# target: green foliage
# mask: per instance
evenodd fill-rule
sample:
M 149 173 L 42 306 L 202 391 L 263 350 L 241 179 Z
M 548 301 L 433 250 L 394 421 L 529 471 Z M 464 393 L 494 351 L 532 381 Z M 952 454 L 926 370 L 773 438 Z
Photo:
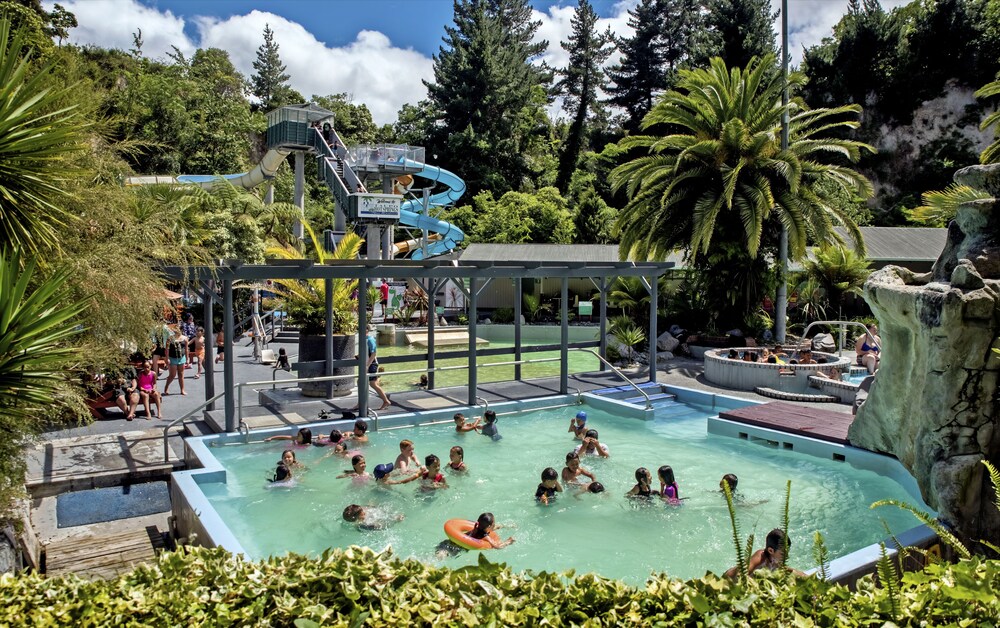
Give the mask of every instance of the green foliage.
M 990 198 L 990 193 L 964 185 L 952 184 L 943 190 L 926 192 L 922 195 L 923 205 L 909 211 L 905 212 L 908 218 L 915 222 L 924 224 L 930 227 L 945 227 L 954 217 L 960 205 L 964 203 Z
M 475 226 L 471 234 L 474 241 L 500 243 L 570 243 L 573 239 L 573 219 L 567 207 L 566 201 L 555 188 L 544 188 L 535 193 L 507 192 L 497 201 L 491 192 L 482 192 L 473 199 Z
M 26 440 L 42 430 L 53 419 L 57 418 L 59 409 L 75 402 L 64 374 L 75 362 L 79 352 L 67 343 L 81 331 L 77 324 L 77 317 L 89 306 L 89 299 L 72 300 L 67 285 L 73 279 L 68 271 L 61 271 L 42 279 L 36 276 L 36 262 L 4 249 L 0 254 L 0 431 L 5 435 L 0 440 L 0 514 L 7 515 L 13 498 L 23 491 L 24 464 L 22 448 Z
M 898 591 L 899 576 L 896 570 L 894 562 L 888 553 L 884 543 L 880 543 L 880 555 L 877 565 L 877 571 L 879 582 L 886 593 L 889 615 L 893 621 L 898 621 L 900 614 L 900 605 Z
M 324 279 L 298 280 L 275 279 L 276 293 L 284 299 L 291 320 L 302 327 L 303 333 L 310 334 L 325 333 L 326 319 L 326 287 Z M 332 279 L 333 303 L 333 334 L 352 334 L 357 332 L 358 319 L 355 310 L 356 304 L 351 296 L 358 284 L 357 280 Z M 309 223 L 302 223 L 312 245 L 311 254 L 315 262 L 321 264 L 334 260 L 352 260 L 357 258 L 363 239 L 354 232 L 348 232 L 340 241 L 332 253 L 327 253 Z M 282 247 L 269 247 L 265 253 L 269 258 L 288 259 L 304 259 L 302 252 L 290 245 Z
M 995 131 L 997 139 L 980 154 L 980 162 L 984 164 L 995 163 L 1000 162 L 1000 109 L 998 109 L 984 119 L 980 127 L 983 130 L 996 126 Z M 987 98 L 1000 95 L 1000 80 L 989 83 L 980 89 L 974 94 L 979 98 Z M 997 16 L 1000 17 L 1000 5 L 998 5 Z
M 871 184 L 851 168 L 831 162 L 830 154 L 855 162 L 868 146 L 859 142 L 829 137 L 829 132 L 857 127 L 851 118 L 861 111 L 855 106 L 809 110 L 800 100 L 789 103 L 789 150 L 780 150 L 782 78 L 772 70 L 773 57 L 753 60 L 745 69 L 728 69 L 720 59 L 714 58 L 709 69 L 682 72 L 678 90 L 666 93 L 642 123 L 646 131 L 662 130 L 665 134 L 625 137 L 618 146 L 640 155 L 615 169 L 611 178 L 616 189 L 625 189 L 630 200 L 618 217 L 624 256 L 663 258 L 677 248 L 688 248 L 693 256 L 708 252 L 717 231 L 722 231 L 745 247 L 751 259 L 758 255 L 765 224 L 772 213 L 789 232 L 789 250 L 794 260 L 803 257 L 809 238 L 823 242 L 840 240 L 832 226 L 843 225 L 860 250 L 863 246 L 858 228 L 838 205 L 831 203 L 830 186 L 846 189 L 860 196 L 871 195 Z M 805 77 L 794 73 L 788 78 L 793 87 L 801 85 Z
M 63 209 L 68 197 L 63 184 L 80 174 L 80 169 L 68 158 L 82 150 L 89 124 L 76 113 L 74 106 L 58 106 L 72 88 L 53 88 L 53 63 L 33 68 L 29 36 L 32 32 L 29 26 L 12 27 L 10 14 L 5 11 L 0 15 L 0 242 L 35 254 L 58 246 L 58 228 L 71 222 L 73 218 Z
M 514 312 L 513 308 L 507 307 L 501 307 L 494 310 L 491 316 L 492 323 L 501 324 L 509 324 L 514 322 Z
M 532 323 L 537 321 L 542 310 L 540 299 L 540 296 L 532 294 L 526 293 L 522 295 L 523 305 L 523 313 L 527 322 Z
M 721 486 L 725 496 L 727 504 L 727 508 L 730 519 L 732 534 L 732 539 L 736 555 L 737 575 L 741 581 L 745 582 L 749 577 L 749 573 L 748 568 L 750 555 L 752 552 L 753 535 L 750 536 L 747 542 L 748 549 L 744 548 L 738 519 L 736 515 L 736 511 L 733 500 L 732 490 L 728 482 L 723 482 Z
M 813 556 L 814 561 L 817 566 L 817 574 L 822 580 L 826 580 L 830 577 L 829 569 L 830 565 L 829 552 L 824 540 L 823 535 L 818 531 L 814 532 Z
M 790 541 L 789 537 L 790 523 L 790 516 L 789 516 L 791 492 L 791 480 L 786 481 L 786 489 L 780 527 L 784 533 L 784 544 L 782 556 L 782 567 L 786 566 L 790 553 Z
M 870 263 L 863 257 L 858 255 L 850 248 L 840 245 L 826 245 L 813 250 L 813 255 L 803 260 L 801 277 L 811 283 L 800 283 L 796 289 L 801 295 L 806 294 L 809 300 L 815 298 L 820 301 L 814 305 L 824 310 L 828 307 L 834 308 L 839 313 L 842 309 L 847 295 L 861 295 L 864 284 L 870 274 Z
M 645 330 L 633 321 L 625 317 L 615 317 L 611 322 L 609 328 L 609 332 L 619 340 L 628 350 L 628 355 L 623 356 L 630 361 L 634 359 L 636 348 L 646 340 Z
M 537 141 L 547 135 L 546 125 L 538 125 L 547 104 L 545 71 L 532 65 L 530 60 L 547 46 L 544 42 L 531 43 L 540 22 L 531 20 L 531 9 L 525 0 L 457 0 L 454 4 L 454 26 L 447 26 L 443 45 L 434 59 L 434 81 L 427 83 L 429 106 L 427 110 L 435 115 L 436 123 L 427 127 L 431 132 L 425 143 L 429 157 L 436 154 L 445 168 L 462 174 L 472 195 L 486 189 L 499 193 L 522 189 L 527 175 L 535 171 L 533 160 L 546 145 Z
M 376 143 L 378 130 L 366 105 L 362 104 L 355 104 L 347 93 L 342 93 L 326 96 L 313 95 L 312 102 L 334 113 L 336 128 L 338 134 L 347 145 L 369 144 Z M 424 141 L 421 137 L 412 142 L 400 142 L 423 146 Z
M 595 175 L 578 168 L 574 173 L 569 192 L 567 196 L 570 206 L 574 208 L 573 219 L 576 236 L 573 242 L 585 244 L 609 244 L 615 242 L 614 231 L 614 224 L 617 214 L 616 210 L 609 206 L 597 191 L 596 186 Z
M 563 192 L 567 190 L 581 154 L 586 148 L 585 144 L 595 119 L 602 119 L 606 117 L 603 105 L 598 98 L 598 90 L 606 82 L 602 66 L 613 51 L 610 29 L 603 33 L 597 33 L 597 14 L 588 0 L 580 0 L 571 20 L 572 31 L 569 40 L 561 43 L 562 47 L 569 55 L 567 66 L 557 72 L 563 77 L 556 84 L 555 89 L 564 96 L 563 108 L 570 114 L 571 120 L 560 158 L 556 187 Z
M 255 562 L 219 549 L 190 548 L 185 552 L 166 553 L 155 563 L 107 581 L 87 581 L 71 576 L 55 577 L 33 574 L 0 576 L 0 624 L 21 624 L 26 616 L 39 625 L 107 625 L 126 617 L 135 624 L 297 625 L 366 626 L 410 625 L 697 626 L 880 626 L 894 619 L 886 590 L 869 577 L 862 578 L 854 590 L 814 578 L 800 579 L 776 571 L 739 582 L 712 576 L 683 581 L 654 576 L 645 587 L 636 588 L 592 574 L 517 573 L 482 556 L 477 564 L 455 570 L 393 557 L 391 553 L 353 547 L 310 558 L 296 554 Z M 897 589 L 898 625 L 995 625 L 999 609 L 993 592 L 1000 583 L 1000 564 L 977 560 L 953 565 L 932 565 L 922 572 L 905 574 Z
M 706 54 L 699 62 L 718 55 L 729 67 L 745 67 L 755 57 L 762 58 L 777 53 L 773 23 L 780 13 L 772 11 L 771 0 L 706 0 L 706 26 L 710 39 L 706 47 Z
M 293 90 L 288 83 L 290 76 L 285 73 L 286 67 L 281 61 L 279 51 L 279 46 L 274 40 L 274 33 L 267 23 L 263 32 L 264 42 L 257 50 L 256 57 L 252 64 L 255 73 L 251 77 L 251 93 L 259 100 L 259 108 L 266 112 L 282 106 L 302 102 L 302 97 Z

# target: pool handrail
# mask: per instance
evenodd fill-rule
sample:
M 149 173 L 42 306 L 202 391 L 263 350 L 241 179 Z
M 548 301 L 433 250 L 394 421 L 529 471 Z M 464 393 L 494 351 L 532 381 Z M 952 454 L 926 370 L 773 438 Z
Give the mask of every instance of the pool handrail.
M 226 393 L 223 391 L 189 411 L 177 419 L 173 420 L 163 428 L 164 462 L 169 462 L 169 430 L 173 427 L 194 415 L 197 412 L 202 410 L 211 404 L 223 397 Z
M 645 400 L 645 409 L 651 409 L 651 401 L 648 395 L 636 384 L 631 380 L 621 371 L 607 360 L 591 349 L 577 347 L 575 348 L 569 348 L 570 351 L 584 351 L 590 353 L 599 359 L 598 360 L 610 368 L 620 377 L 624 380 L 642 396 Z

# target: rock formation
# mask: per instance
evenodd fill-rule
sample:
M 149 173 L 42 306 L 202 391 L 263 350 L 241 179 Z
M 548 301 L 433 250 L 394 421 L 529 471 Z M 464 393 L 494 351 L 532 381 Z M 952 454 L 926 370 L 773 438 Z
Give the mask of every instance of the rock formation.
M 1000 516 L 993 505 L 993 491 L 982 460 L 1000 466 L 1000 357 L 991 349 L 1000 347 L 1000 165 L 966 167 L 954 175 L 957 182 L 988 191 L 995 198 L 962 205 L 949 228 L 947 245 L 930 273 L 919 276 L 899 267 L 887 267 L 873 273 L 864 286 L 865 297 L 878 319 L 884 350 L 880 367 L 868 397 L 849 432 L 849 441 L 858 446 L 895 455 L 916 477 L 925 501 L 965 539 L 1000 542 Z

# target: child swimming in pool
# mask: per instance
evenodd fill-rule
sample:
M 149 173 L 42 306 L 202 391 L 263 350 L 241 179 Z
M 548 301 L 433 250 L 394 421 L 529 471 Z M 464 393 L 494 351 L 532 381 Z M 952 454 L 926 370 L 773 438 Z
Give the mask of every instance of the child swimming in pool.
M 369 440 L 367 435 L 368 427 L 367 422 L 362 419 L 358 419 L 355 423 L 352 433 L 345 437 L 355 442 L 353 443 L 367 443 Z
M 435 454 L 431 454 L 425 457 L 425 469 L 421 475 L 421 489 L 426 491 L 440 489 L 449 488 L 444 475 L 440 473 L 440 460 Z
M 292 482 L 293 478 L 292 470 L 281 461 L 279 461 L 277 465 L 274 474 L 267 480 L 272 484 L 276 484 L 280 483 L 285 484 L 289 484 Z
M 803 572 L 784 566 L 786 548 L 790 547 L 790 541 L 783 530 L 779 528 L 775 528 L 767 534 L 765 548 L 754 552 L 749 560 L 748 570 L 750 574 L 759 569 L 775 570 L 783 568 L 791 572 L 798 577 L 807 577 Z M 738 576 L 739 566 L 734 566 L 725 572 L 724 576 L 730 578 Z
M 344 437 L 342 433 L 339 430 L 333 429 L 330 433 L 329 437 L 325 439 L 315 441 L 314 445 L 332 448 L 331 451 L 326 455 L 342 455 L 347 453 L 347 449 Z
M 414 443 L 407 439 L 399 443 L 400 453 L 394 461 L 394 468 L 401 472 L 405 472 L 412 466 L 416 468 L 421 467 L 414 450 Z
M 671 503 L 680 502 L 678 483 L 675 480 L 672 468 L 665 464 L 658 469 L 658 477 L 661 483 L 659 494 L 665 500 Z
M 587 430 L 586 425 L 587 417 L 587 413 L 583 411 L 579 411 L 571 421 L 568 431 L 573 433 L 576 440 L 582 440 Z
M 312 434 L 310 428 L 300 428 L 295 436 L 285 435 L 278 435 L 269 437 L 265 439 L 265 442 L 284 440 L 290 440 L 294 441 L 296 445 L 302 446 L 312 444 Z
M 626 497 L 650 498 L 653 494 L 651 486 L 652 482 L 652 477 L 650 471 L 644 467 L 640 467 L 635 472 L 636 485 L 632 489 L 626 493 Z
M 283 464 L 289 469 L 298 469 L 302 468 L 302 464 L 298 462 L 296 458 L 295 453 L 292 449 L 287 449 L 282 452 L 281 464 Z
M 575 451 L 580 456 L 591 454 L 595 454 L 605 458 L 609 457 L 609 451 L 606 445 L 599 442 L 597 430 L 591 429 L 586 432 L 582 444 L 576 447 Z
M 725 486 L 728 485 L 729 490 L 730 494 L 734 494 L 736 490 L 738 483 L 738 477 L 734 474 L 729 473 L 724 475 L 720 482 L 720 491 L 725 492 Z
M 561 492 L 564 490 L 558 481 L 558 474 L 554 468 L 549 467 L 543 470 L 541 477 L 542 482 L 538 485 L 535 495 L 535 500 L 543 504 L 547 505 L 556 498 L 556 492 Z
M 481 427 L 481 434 L 490 437 L 493 441 L 498 441 L 502 439 L 497 427 L 497 416 L 495 411 L 487 410 L 483 417 L 486 423 L 486 424 Z
M 335 477 L 338 479 L 343 478 L 367 478 L 371 476 L 366 471 L 366 462 L 363 455 L 358 454 L 353 456 L 351 460 L 352 468 L 351 470 L 347 470 Z
M 515 542 L 513 535 L 504 541 L 497 542 L 490 538 L 490 532 L 494 531 L 502 527 L 495 524 L 494 514 L 487 512 L 481 514 L 477 520 L 475 526 L 467 535 L 475 539 L 486 540 L 493 548 L 500 549 Z
M 351 504 L 344 509 L 343 514 L 343 520 L 356 524 L 358 529 L 365 531 L 383 530 L 404 519 L 404 514 L 399 514 L 393 515 L 377 507 L 371 505 L 364 507 L 357 504 Z
M 602 483 L 594 481 L 581 486 L 579 490 L 573 496 L 578 499 L 583 495 L 590 494 L 599 494 L 604 492 L 605 488 Z
M 563 482 L 568 485 L 571 484 L 583 484 L 582 476 L 589 478 L 590 482 L 594 482 L 596 478 L 594 474 L 582 467 L 580 464 L 579 456 L 576 451 L 571 451 L 566 454 L 566 465 L 562 471 L 561 477 Z
M 449 456 L 450 460 L 448 467 L 451 471 L 458 472 L 467 472 L 468 468 L 464 462 L 464 449 L 460 446 L 454 446 L 450 449 Z
M 456 432 L 463 433 L 471 431 L 477 431 L 480 425 L 481 419 L 477 417 L 474 422 L 467 422 L 463 414 L 457 412 L 454 416 L 454 420 L 456 428 Z
M 408 483 L 421 478 L 422 472 L 418 470 L 408 477 L 398 477 L 394 480 L 389 477 L 394 468 L 392 462 L 376 465 L 373 474 L 377 484 L 381 486 L 388 485 L 395 485 Z

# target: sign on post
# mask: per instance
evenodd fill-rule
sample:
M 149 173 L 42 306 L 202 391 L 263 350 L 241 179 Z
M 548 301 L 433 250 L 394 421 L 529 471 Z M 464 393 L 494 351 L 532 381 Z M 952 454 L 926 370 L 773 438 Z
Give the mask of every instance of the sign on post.
M 354 195 L 356 206 L 354 220 L 385 221 L 399 221 L 402 197 L 398 195 L 385 194 L 359 193 Z

